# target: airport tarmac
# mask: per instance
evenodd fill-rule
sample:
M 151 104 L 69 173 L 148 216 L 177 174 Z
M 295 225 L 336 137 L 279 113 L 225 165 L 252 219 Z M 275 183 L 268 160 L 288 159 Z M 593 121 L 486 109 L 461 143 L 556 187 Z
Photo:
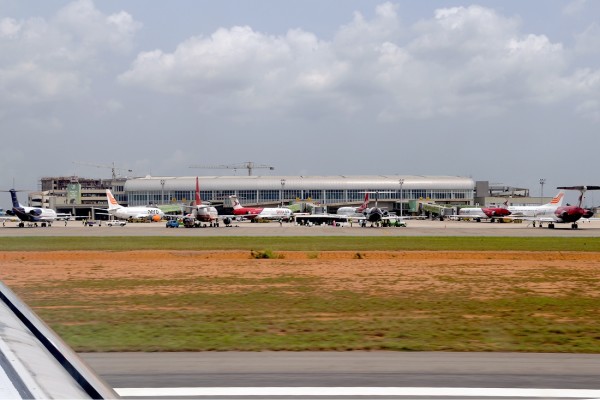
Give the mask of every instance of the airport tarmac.
M 170 236 L 336 236 L 475 236 L 544 237 L 600 237 L 600 220 L 579 222 L 579 229 L 571 229 L 570 224 L 557 224 L 555 229 L 535 227 L 526 222 L 518 223 L 498 223 L 466 221 L 409 220 L 406 227 L 361 227 L 357 224 L 346 223 L 341 226 L 300 226 L 293 223 L 251 223 L 247 221 L 236 222 L 232 227 L 226 227 L 222 225 L 218 228 L 166 228 L 165 222 L 149 223 L 129 223 L 124 227 L 102 225 L 86 226 L 80 221 L 70 221 L 65 225 L 62 221 L 54 223 L 51 227 L 41 228 L 27 227 L 19 228 L 15 222 L 7 222 L 0 229 L 0 237 L 39 236 Z

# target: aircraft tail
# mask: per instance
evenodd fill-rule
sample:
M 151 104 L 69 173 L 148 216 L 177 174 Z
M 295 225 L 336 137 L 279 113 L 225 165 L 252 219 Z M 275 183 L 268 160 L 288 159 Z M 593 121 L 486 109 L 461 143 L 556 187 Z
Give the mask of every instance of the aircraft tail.
M 362 212 L 366 209 L 368 208 L 369 202 L 369 195 L 368 191 L 365 195 L 364 201 L 363 202 L 359 208 L 358 207 L 357 212 Z
M 12 189 L 10 189 L 10 191 L 13 208 L 22 208 L 22 206 L 18 201 L 16 193 L 16 190 Z
M 242 207 L 237 196 L 230 196 L 230 198 L 232 202 L 232 208 L 234 209 L 238 209 L 242 208 Z
M 195 205 L 197 206 L 202 205 L 202 201 L 200 195 L 199 185 L 199 181 L 198 177 L 196 177 L 196 181 L 195 198 Z
M 556 207 L 562 206 L 564 198 L 564 193 L 565 192 L 561 191 L 546 205 L 554 206 L 558 206 Z
M 106 192 L 108 204 L 108 210 L 115 210 L 123 207 L 121 206 L 120 206 L 109 189 L 106 189 Z

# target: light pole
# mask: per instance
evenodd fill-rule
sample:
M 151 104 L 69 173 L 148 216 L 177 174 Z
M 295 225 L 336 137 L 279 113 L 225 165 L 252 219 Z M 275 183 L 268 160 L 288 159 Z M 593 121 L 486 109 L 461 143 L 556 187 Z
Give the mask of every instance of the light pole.
M 400 192 L 400 217 L 404 216 L 403 215 L 403 188 L 404 180 L 402 177 L 400 180 L 399 178 Z
M 284 203 L 284 188 L 286 181 L 285 179 L 281 179 L 280 184 L 281 182 L 281 193 L 280 197 L 281 201 L 281 207 L 283 207 Z
M 163 179 L 160 180 L 161 188 L 161 204 L 165 204 L 164 199 L 164 186 L 166 181 Z
M 546 181 L 546 179 L 544 178 L 540 178 L 539 182 L 541 186 L 540 204 L 543 204 L 543 187 Z

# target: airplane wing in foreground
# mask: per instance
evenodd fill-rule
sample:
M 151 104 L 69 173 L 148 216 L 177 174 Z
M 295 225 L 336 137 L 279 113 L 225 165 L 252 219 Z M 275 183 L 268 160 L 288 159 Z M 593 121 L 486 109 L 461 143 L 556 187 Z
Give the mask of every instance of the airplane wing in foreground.
M 0 281 L 0 399 L 43 399 L 47 398 L 82 399 L 87 398 L 116 399 L 120 397 L 80 359 L 78 355 L 5 285 Z

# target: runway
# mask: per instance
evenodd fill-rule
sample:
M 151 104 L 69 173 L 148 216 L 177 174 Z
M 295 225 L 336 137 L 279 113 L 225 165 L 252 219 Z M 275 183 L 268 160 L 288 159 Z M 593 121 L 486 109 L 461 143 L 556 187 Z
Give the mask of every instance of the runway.
M 514 398 L 526 399 L 591 398 L 600 398 L 600 355 L 570 354 L 403 352 L 202 352 L 196 353 L 89 353 L 81 355 L 119 393 L 128 398 L 152 397 L 177 398 L 337 398 L 401 399 L 408 398 L 471 398 L 475 399 Z
M 525 222 L 521 223 L 498 223 L 463 221 L 409 220 L 406 227 L 391 227 L 385 228 L 367 227 L 363 228 L 355 224 L 351 225 L 347 223 L 337 227 L 329 226 L 301 226 L 290 223 L 279 224 L 278 222 L 263 223 L 237 222 L 234 226 L 214 228 L 166 228 L 164 222 L 152 223 L 130 223 L 122 227 L 101 225 L 89 227 L 77 221 L 69 221 L 66 226 L 63 222 L 55 222 L 52 227 L 42 228 L 27 227 L 18 229 L 16 222 L 7 222 L 4 227 L 0 227 L 0 237 L 37 236 L 183 236 L 348 236 L 478 236 L 545 237 L 600 237 L 600 221 L 595 220 L 580 222 L 578 229 L 571 229 L 569 224 L 557 224 L 555 229 L 533 227 Z

